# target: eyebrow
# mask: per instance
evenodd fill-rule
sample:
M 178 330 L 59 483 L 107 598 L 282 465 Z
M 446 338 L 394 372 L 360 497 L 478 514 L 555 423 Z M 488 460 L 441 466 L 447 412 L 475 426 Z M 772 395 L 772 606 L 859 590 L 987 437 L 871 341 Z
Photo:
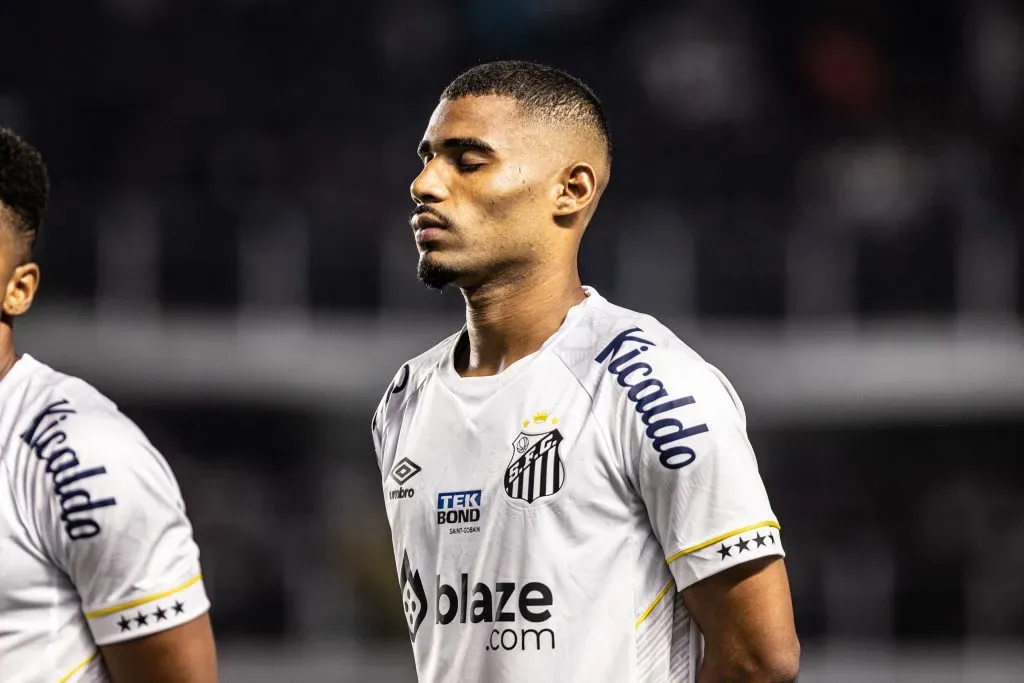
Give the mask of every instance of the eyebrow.
M 457 137 L 444 139 L 440 144 L 440 149 L 470 149 L 487 154 L 494 154 L 494 148 L 486 142 L 478 138 L 472 137 Z M 418 146 L 417 150 L 417 154 L 421 157 L 430 152 L 432 148 L 431 143 L 427 140 L 422 140 Z

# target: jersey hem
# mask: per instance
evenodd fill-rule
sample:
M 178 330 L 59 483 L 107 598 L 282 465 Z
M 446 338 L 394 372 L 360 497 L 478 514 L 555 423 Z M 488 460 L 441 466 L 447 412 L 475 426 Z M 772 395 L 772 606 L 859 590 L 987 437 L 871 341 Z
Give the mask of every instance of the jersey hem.
M 180 618 L 176 621 L 160 624 L 144 632 L 136 632 L 120 634 L 103 638 L 95 637 L 97 644 L 102 646 L 111 645 L 153 635 L 179 627 L 189 623 L 209 612 L 211 605 L 207 599 L 199 609 L 194 610 L 187 618 Z
M 676 560 L 685 556 L 704 549 L 714 544 L 729 538 L 733 536 L 764 527 L 771 527 L 781 531 L 781 527 L 778 522 L 770 520 L 751 524 L 716 536 L 701 543 L 683 549 L 673 554 L 666 559 L 666 564 L 671 564 Z
M 84 614 L 85 618 L 90 619 L 105 616 L 164 598 L 184 590 L 202 580 L 202 575 L 201 573 L 186 582 L 178 586 L 159 593 L 153 594 L 149 596 L 132 600 L 109 607 L 85 613 Z
M 159 633 L 186 624 L 210 610 L 210 602 L 201 582 L 169 596 L 165 596 L 168 600 L 150 603 L 148 608 L 132 607 L 120 612 L 93 619 L 87 622 L 92 633 L 94 641 L 99 645 L 107 645 Z

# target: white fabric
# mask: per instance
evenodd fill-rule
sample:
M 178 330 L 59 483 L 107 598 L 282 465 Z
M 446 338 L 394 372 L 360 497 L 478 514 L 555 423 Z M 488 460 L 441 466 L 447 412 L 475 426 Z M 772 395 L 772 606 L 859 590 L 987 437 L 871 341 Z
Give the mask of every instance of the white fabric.
M 588 287 L 588 298 L 570 311 L 562 327 L 537 351 L 494 377 L 460 378 L 453 368 L 453 352 L 461 332 L 403 366 L 378 407 L 372 427 L 399 576 L 420 682 L 457 682 L 520 683 L 694 681 L 702 652 L 701 637 L 677 593 L 699 580 L 749 559 L 783 554 L 778 531 L 747 435 L 743 407 L 725 378 L 653 318 L 612 305 Z
M 154 633 L 185 623 L 208 610 L 209 605 L 200 574 L 198 551 L 177 484 L 165 460 L 132 422 L 117 410 L 116 406 L 87 383 L 62 374 L 25 355 L 0 382 L 0 678 L 4 683 L 105 682 L 108 678 L 96 647 Z

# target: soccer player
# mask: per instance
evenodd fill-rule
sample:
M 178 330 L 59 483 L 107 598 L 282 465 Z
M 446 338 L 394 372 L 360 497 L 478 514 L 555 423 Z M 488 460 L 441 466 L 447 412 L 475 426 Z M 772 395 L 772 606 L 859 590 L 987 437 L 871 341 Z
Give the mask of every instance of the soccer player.
M 48 173 L 38 152 L 8 129 L 0 129 L 0 372 L 0 681 L 7 683 L 214 683 L 217 678 L 215 649 L 196 545 L 176 482 L 166 462 L 138 428 L 91 385 L 50 368 L 26 354 L 17 355 L 12 335 L 14 319 L 28 311 L 39 283 L 40 270 L 30 256 L 48 200 Z
M 613 305 L 579 280 L 577 248 L 610 178 L 611 148 L 603 108 L 591 90 L 574 77 L 543 65 L 512 61 L 480 64 L 459 75 L 443 92 L 418 148 L 423 167 L 411 186 L 419 278 L 429 287 L 457 286 L 465 297 L 466 327 L 401 367 L 376 411 L 372 426 L 405 610 L 420 682 L 524 683 L 793 681 L 798 673 L 799 651 L 779 531 L 746 434 L 744 409 L 727 379 L 654 318 Z

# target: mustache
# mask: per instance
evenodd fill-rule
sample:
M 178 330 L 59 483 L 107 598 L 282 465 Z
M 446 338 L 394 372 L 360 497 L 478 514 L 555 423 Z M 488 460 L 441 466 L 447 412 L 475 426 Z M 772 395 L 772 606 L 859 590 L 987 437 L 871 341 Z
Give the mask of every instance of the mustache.
M 441 222 L 444 227 L 449 228 L 451 227 L 451 220 L 439 211 L 434 208 L 424 204 L 422 205 L 418 205 L 413 211 L 410 217 L 410 222 L 414 221 L 416 217 L 422 214 L 427 214 Z

